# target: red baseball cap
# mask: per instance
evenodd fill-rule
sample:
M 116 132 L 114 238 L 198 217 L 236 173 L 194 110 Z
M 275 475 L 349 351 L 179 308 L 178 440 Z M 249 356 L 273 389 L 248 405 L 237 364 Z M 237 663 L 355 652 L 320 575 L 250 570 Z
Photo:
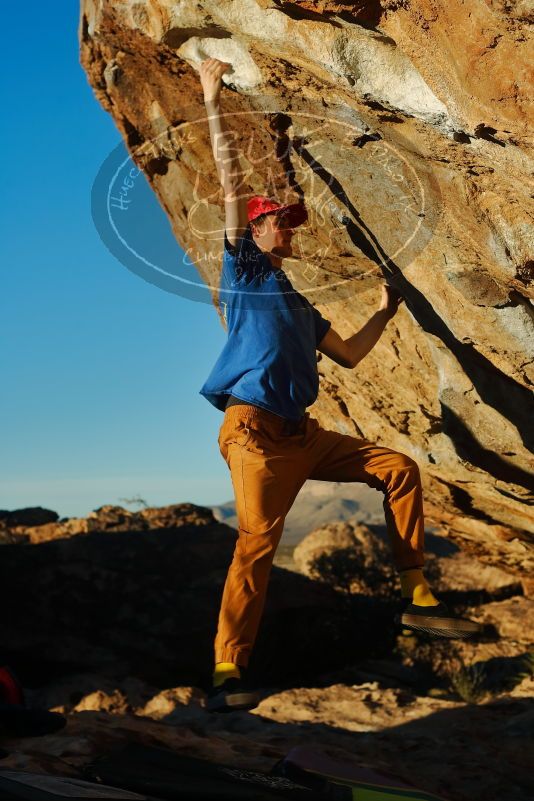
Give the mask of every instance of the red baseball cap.
M 284 212 L 284 220 L 287 220 L 287 228 L 294 228 L 307 221 L 308 215 L 304 204 L 299 202 L 294 204 L 282 205 L 270 198 L 263 196 L 254 196 L 248 199 L 247 206 L 248 218 L 249 222 L 263 214 L 278 212 Z

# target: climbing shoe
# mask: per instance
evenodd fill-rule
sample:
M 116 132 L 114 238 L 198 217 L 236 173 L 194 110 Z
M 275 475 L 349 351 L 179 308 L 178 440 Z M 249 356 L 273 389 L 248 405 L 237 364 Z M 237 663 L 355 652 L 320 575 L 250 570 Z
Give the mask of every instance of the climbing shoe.
M 258 692 L 249 688 L 244 680 L 232 677 L 225 680 L 221 685 L 212 687 L 208 690 L 206 708 L 208 712 L 230 712 L 236 710 L 242 710 L 254 708 L 258 705 L 260 699 Z
M 415 631 L 424 632 L 435 636 L 456 639 L 466 639 L 481 632 L 482 626 L 478 623 L 469 619 L 459 617 L 452 613 L 444 603 L 440 602 L 437 606 L 420 606 L 410 603 L 404 609 L 398 621 L 402 627 Z

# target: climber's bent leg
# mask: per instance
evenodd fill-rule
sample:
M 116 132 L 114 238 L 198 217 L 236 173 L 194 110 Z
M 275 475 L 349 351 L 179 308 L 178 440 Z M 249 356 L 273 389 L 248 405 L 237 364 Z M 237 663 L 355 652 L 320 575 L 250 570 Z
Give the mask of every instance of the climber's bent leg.
M 384 511 L 395 564 L 400 575 L 402 593 L 406 605 L 399 619 L 400 624 L 407 628 L 449 638 L 467 638 L 480 631 L 481 626 L 472 620 L 462 618 L 449 611 L 445 604 L 437 600 L 431 592 L 422 574 L 424 562 L 424 524 L 422 491 L 419 470 L 415 461 L 406 455 L 361 439 L 318 428 L 313 437 L 315 461 L 308 477 L 313 479 L 339 481 L 361 481 L 384 492 Z
M 376 445 L 369 441 L 331 431 L 319 429 L 316 450 L 318 458 L 309 476 L 313 479 L 335 481 L 362 482 L 384 493 L 383 506 L 394 562 L 398 571 L 421 569 L 424 564 L 424 522 L 422 490 L 419 469 L 415 461 L 406 455 L 388 448 Z

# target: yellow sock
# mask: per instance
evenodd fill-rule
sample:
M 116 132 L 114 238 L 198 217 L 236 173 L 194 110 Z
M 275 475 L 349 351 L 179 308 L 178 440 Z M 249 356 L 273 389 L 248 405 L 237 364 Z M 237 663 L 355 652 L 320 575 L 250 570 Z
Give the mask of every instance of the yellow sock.
M 241 674 L 238 665 L 230 662 L 221 662 L 215 664 L 215 669 L 213 673 L 213 686 L 220 686 L 227 678 L 241 678 Z
M 400 577 L 402 597 L 410 599 L 415 605 L 422 606 L 434 606 L 440 604 L 431 591 L 423 575 L 422 568 L 405 570 L 400 572 Z

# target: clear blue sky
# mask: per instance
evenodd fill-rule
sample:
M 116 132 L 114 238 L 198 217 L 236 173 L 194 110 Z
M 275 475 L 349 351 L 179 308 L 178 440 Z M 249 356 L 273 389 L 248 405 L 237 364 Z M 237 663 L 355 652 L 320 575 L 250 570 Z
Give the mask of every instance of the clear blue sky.
M 91 215 L 91 189 L 101 164 L 122 140 L 111 117 L 99 105 L 80 65 L 77 36 L 79 8 L 76 2 L 56 5 L 6 6 L 2 24 L 3 104 L 6 115 L 3 131 L 2 210 L 3 286 L 0 315 L 2 361 L 0 480 L 0 509 L 40 505 L 56 510 L 61 516 L 84 515 L 100 505 L 138 494 L 153 505 L 188 501 L 209 506 L 233 498 L 229 472 L 219 452 L 217 438 L 223 415 L 197 393 L 224 344 L 225 334 L 213 306 L 164 291 L 134 274 L 112 255 L 100 239 Z M 155 205 L 151 215 L 158 214 L 158 226 L 172 236 L 166 215 Z M 175 240 L 176 261 L 182 257 Z

